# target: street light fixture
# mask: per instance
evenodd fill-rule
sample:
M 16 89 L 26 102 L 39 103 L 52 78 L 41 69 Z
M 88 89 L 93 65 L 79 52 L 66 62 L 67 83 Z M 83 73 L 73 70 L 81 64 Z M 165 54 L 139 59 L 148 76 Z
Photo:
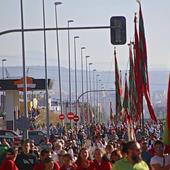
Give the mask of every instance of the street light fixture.
M 60 112 L 62 112 L 59 114 L 62 114 L 63 111 L 62 106 L 62 100 L 61 85 L 61 80 L 60 65 L 60 58 L 59 43 L 59 39 L 58 26 L 57 11 L 57 5 L 61 5 L 63 3 L 59 2 L 55 2 L 54 5 L 55 3 L 55 11 L 56 25 L 56 35 L 57 45 L 57 49 L 58 63 L 58 70 L 59 84 L 59 90 L 60 104 L 61 108 Z
M 24 114 L 25 118 L 28 118 L 28 114 L 27 101 L 27 85 L 26 74 L 25 67 L 26 69 L 25 58 L 25 46 L 24 31 L 24 23 L 23 8 L 23 0 L 20 0 L 21 16 L 21 31 L 22 35 L 21 33 L 22 37 L 21 36 L 22 40 L 22 59 L 23 75 L 23 84 L 24 100 Z M 26 139 L 28 138 L 28 133 L 26 132 L 28 132 L 26 128 L 23 133 L 23 138 Z
M 74 36 L 74 50 L 75 64 L 75 94 L 76 108 L 76 116 L 77 114 L 77 106 L 78 108 L 77 103 L 77 65 L 76 52 L 76 40 L 77 38 L 78 40 L 79 36 Z
M 4 80 L 5 79 L 4 72 L 4 62 L 8 60 L 4 59 L 2 59 L 2 79 Z M 3 90 L 3 97 L 2 110 L 4 113 L 5 105 L 5 99 L 4 101 L 5 97 L 5 94 Z
M 91 83 L 91 69 L 90 68 L 93 63 L 89 63 L 89 90 L 91 91 L 92 90 Z M 90 91 L 90 96 L 89 105 L 89 109 L 91 105 L 92 107 L 92 95 Z M 90 119 L 92 123 L 93 121 L 92 118 L 93 120 L 91 113 L 90 115 Z M 91 109 L 90 110 L 91 112 Z
M 70 52 L 70 30 L 69 29 L 70 23 L 75 22 L 73 20 L 69 20 L 67 21 L 68 27 L 68 54 L 69 68 L 69 105 L 70 103 L 69 107 L 70 109 L 69 110 L 71 113 L 71 60 L 70 57 L 71 59 L 70 55 L 71 57 Z
M 48 138 L 50 134 L 49 133 L 50 129 L 49 131 L 49 111 L 48 96 L 48 80 L 47 65 L 47 52 L 46 37 L 46 32 L 45 27 L 46 29 L 45 16 L 45 2 L 44 0 L 42 1 L 43 5 L 43 24 L 44 32 L 43 30 L 44 36 L 44 59 L 45 67 L 44 65 L 45 69 L 45 97 L 46 101 L 45 99 L 46 103 L 46 119 L 47 133 Z
M 4 62 L 8 60 L 4 59 L 2 59 L 2 79 L 6 78 L 5 77 L 4 72 Z
M 81 71 L 82 85 L 82 95 L 84 91 L 84 85 L 83 80 L 84 82 L 83 77 L 84 79 L 83 72 L 83 50 L 87 49 L 85 48 L 87 47 L 81 47 Z M 84 124 L 84 96 L 82 96 L 82 118 Z
M 86 91 L 88 91 L 88 65 L 87 67 L 88 63 L 87 61 L 90 56 L 86 56 Z M 87 95 L 87 113 L 89 118 L 89 104 L 88 101 L 89 103 L 88 98 L 88 92 Z
M 93 63 L 89 63 L 89 90 L 91 91 L 92 90 L 91 83 L 91 65 L 93 65 Z M 90 92 L 90 105 L 92 103 L 92 99 L 91 94 Z
M 93 69 L 93 90 L 95 90 L 95 75 L 96 69 Z M 95 92 L 93 95 L 94 101 L 93 100 L 94 104 L 93 102 L 94 105 L 93 105 L 95 108 Z
M 62 4 L 62 2 L 55 2 L 54 4 L 56 5 L 54 6 Z

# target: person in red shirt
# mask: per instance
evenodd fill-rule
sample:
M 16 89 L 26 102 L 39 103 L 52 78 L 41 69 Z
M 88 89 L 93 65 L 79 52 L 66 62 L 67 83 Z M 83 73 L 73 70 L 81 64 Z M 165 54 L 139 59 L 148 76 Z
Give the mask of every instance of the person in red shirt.
M 112 166 L 110 162 L 106 161 L 103 160 L 104 152 L 101 148 L 96 148 L 94 152 L 94 158 L 95 158 L 93 162 L 93 166 L 94 166 L 96 170 L 112 170 Z
M 54 160 L 50 157 L 49 157 L 45 159 L 44 162 L 44 169 L 42 170 L 54 170 Z
M 88 149 L 83 147 L 80 151 L 78 157 L 77 162 L 76 160 L 77 168 L 76 170 L 96 170 L 93 163 L 89 158 L 89 154 Z
M 51 158 L 51 151 L 47 149 L 43 149 L 40 154 L 40 159 L 35 165 L 33 170 L 43 170 L 44 168 L 44 160 L 48 158 Z M 61 169 L 60 168 L 59 164 L 58 163 L 54 163 L 54 168 L 52 169 L 57 170 Z
M 6 153 L 6 157 L 5 158 L 2 162 L 1 167 L 0 165 L 0 170 L 18 170 L 18 168 L 15 163 L 15 158 L 16 160 L 17 153 L 13 148 L 9 148 Z
M 62 170 L 69 170 L 67 169 L 72 170 L 76 170 L 77 166 L 73 161 L 72 156 L 68 153 L 63 156 L 64 161 L 63 162 L 63 166 L 59 169 Z

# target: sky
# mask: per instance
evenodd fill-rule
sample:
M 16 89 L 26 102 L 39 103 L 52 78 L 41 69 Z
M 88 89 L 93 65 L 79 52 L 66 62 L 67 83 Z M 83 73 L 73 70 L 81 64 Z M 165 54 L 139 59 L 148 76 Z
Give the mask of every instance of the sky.
M 117 46 L 117 55 L 120 69 L 127 69 L 128 63 L 128 42 L 134 39 L 134 22 L 133 24 L 134 13 L 138 11 L 138 5 L 136 0 L 61 0 L 62 4 L 57 7 L 58 15 L 58 27 L 67 27 L 67 20 L 71 19 L 75 21 L 69 25 L 70 27 L 87 26 L 109 26 L 111 16 L 125 16 L 127 24 L 127 42 L 125 45 Z M 169 0 L 160 1 L 162 0 L 141 0 L 147 45 L 148 53 L 148 60 L 149 70 L 161 69 L 162 70 L 170 70 L 170 52 L 169 48 L 170 34 L 169 32 L 170 28 L 170 24 L 169 20 L 170 12 L 169 8 L 170 4 Z M 70 31 L 71 49 L 71 66 L 74 70 L 74 62 L 73 39 L 74 35 L 81 37 L 76 41 L 77 53 L 77 66 L 80 70 L 80 50 L 82 46 L 86 47 L 83 53 L 85 64 L 85 56 L 88 55 L 91 57 L 87 60 L 93 63 L 92 67 L 100 71 L 114 70 L 113 53 L 114 46 L 110 42 L 110 29 L 105 29 L 103 30 L 78 30 Z M 6 66 L 22 66 L 21 34 L 22 33 L 12 33 L 0 36 L 0 59 L 5 58 L 7 59 Z M 21 28 L 20 19 L 20 0 L 0 0 L 0 32 L 7 30 Z M 25 34 L 26 65 L 44 65 L 43 36 L 43 32 L 30 32 Z M 24 28 L 42 28 L 42 0 L 23 0 L 24 6 Z M 57 65 L 56 36 L 56 31 L 47 32 L 47 65 Z M 68 68 L 67 31 L 60 31 L 59 36 L 60 50 L 61 66 Z M 46 27 L 55 27 L 54 0 L 45 0 L 46 20 Z

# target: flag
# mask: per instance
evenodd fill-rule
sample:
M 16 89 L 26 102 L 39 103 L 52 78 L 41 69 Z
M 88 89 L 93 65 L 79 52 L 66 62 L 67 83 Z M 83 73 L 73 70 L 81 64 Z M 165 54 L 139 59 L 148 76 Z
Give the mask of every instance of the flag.
M 135 131 L 134 128 L 131 116 L 128 114 L 126 117 L 127 126 L 128 134 L 128 140 L 131 141 L 136 141 Z
M 127 74 L 125 74 L 125 86 L 124 95 L 124 99 L 123 104 L 124 112 L 125 116 L 124 114 L 125 121 L 127 125 L 128 133 L 128 140 L 130 141 L 135 140 L 135 136 L 133 124 L 133 121 L 129 113 L 129 108 L 128 110 L 129 106 L 129 95 L 128 91 L 127 78 Z
M 128 91 L 127 78 L 127 72 L 125 75 L 125 85 L 124 96 L 123 105 L 125 117 L 128 113 L 128 101 L 129 103 L 128 98 L 129 100 Z
M 120 92 L 120 97 L 122 97 L 123 90 L 122 89 L 122 73 L 120 69 L 120 71 L 119 78 L 120 76 L 119 81 L 119 92 L 120 90 L 119 94 Z
M 157 120 L 153 107 L 151 102 L 150 97 L 148 90 L 145 90 L 144 94 L 145 92 L 145 97 L 147 104 L 150 115 L 151 119 L 155 122 L 157 122 Z
M 141 89 L 142 80 L 141 75 L 141 60 L 139 46 L 139 41 L 137 29 L 137 18 L 135 13 L 134 22 L 135 35 L 134 50 L 134 68 L 135 78 L 135 82 L 137 94 L 137 109 L 136 107 L 137 111 L 136 116 L 137 120 L 139 120 L 141 116 L 142 109 L 143 99 L 143 95 Z
M 114 49 L 115 64 L 115 82 L 116 96 L 116 115 L 117 115 L 121 112 L 122 108 L 121 100 L 120 87 L 120 79 L 118 65 L 116 55 L 116 49 Z
M 110 102 L 110 122 L 113 122 L 114 117 L 113 112 L 112 106 L 112 102 Z
M 137 104 L 138 99 L 136 87 L 135 78 L 134 65 L 132 55 L 133 55 L 132 52 L 132 44 L 130 41 L 129 48 L 129 59 L 130 63 L 129 66 L 130 64 L 129 73 L 129 112 L 132 118 L 133 117 L 137 118 L 136 115 L 137 117 L 136 111 L 137 113 Z
M 142 85 L 143 87 L 141 88 L 146 88 L 149 92 L 149 84 L 148 71 L 147 56 L 147 51 L 146 42 L 145 35 L 144 24 L 142 12 L 141 5 L 139 2 L 139 48 L 141 57 L 141 61 L 142 77 Z
M 163 140 L 165 144 L 170 145 L 170 75 L 169 78 L 169 84 L 168 88 L 167 103 L 167 112 L 165 125 L 163 137 Z
M 151 101 L 150 97 L 149 80 L 148 71 L 147 56 L 147 52 L 146 43 L 144 27 L 143 17 L 142 12 L 141 5 L 139 2 L 139 40 L 140 60 L 140 64 L 142 83 L 142 91 L 145 97 L 147 104 L 150 115 L 152 120 L 156 122 L 157 122 L 156 114 L 155 114 Z

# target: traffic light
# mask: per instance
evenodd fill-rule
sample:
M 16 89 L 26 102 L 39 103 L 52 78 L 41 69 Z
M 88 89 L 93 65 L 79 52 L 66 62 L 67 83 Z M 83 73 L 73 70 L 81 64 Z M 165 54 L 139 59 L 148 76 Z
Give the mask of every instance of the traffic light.
M 123 16 L 113 16 L 112 18 L 111 16 L 110 23 L 110 27 L 111 43 L 114 45 L 122 45 L 126 43 L 126 18 Z

